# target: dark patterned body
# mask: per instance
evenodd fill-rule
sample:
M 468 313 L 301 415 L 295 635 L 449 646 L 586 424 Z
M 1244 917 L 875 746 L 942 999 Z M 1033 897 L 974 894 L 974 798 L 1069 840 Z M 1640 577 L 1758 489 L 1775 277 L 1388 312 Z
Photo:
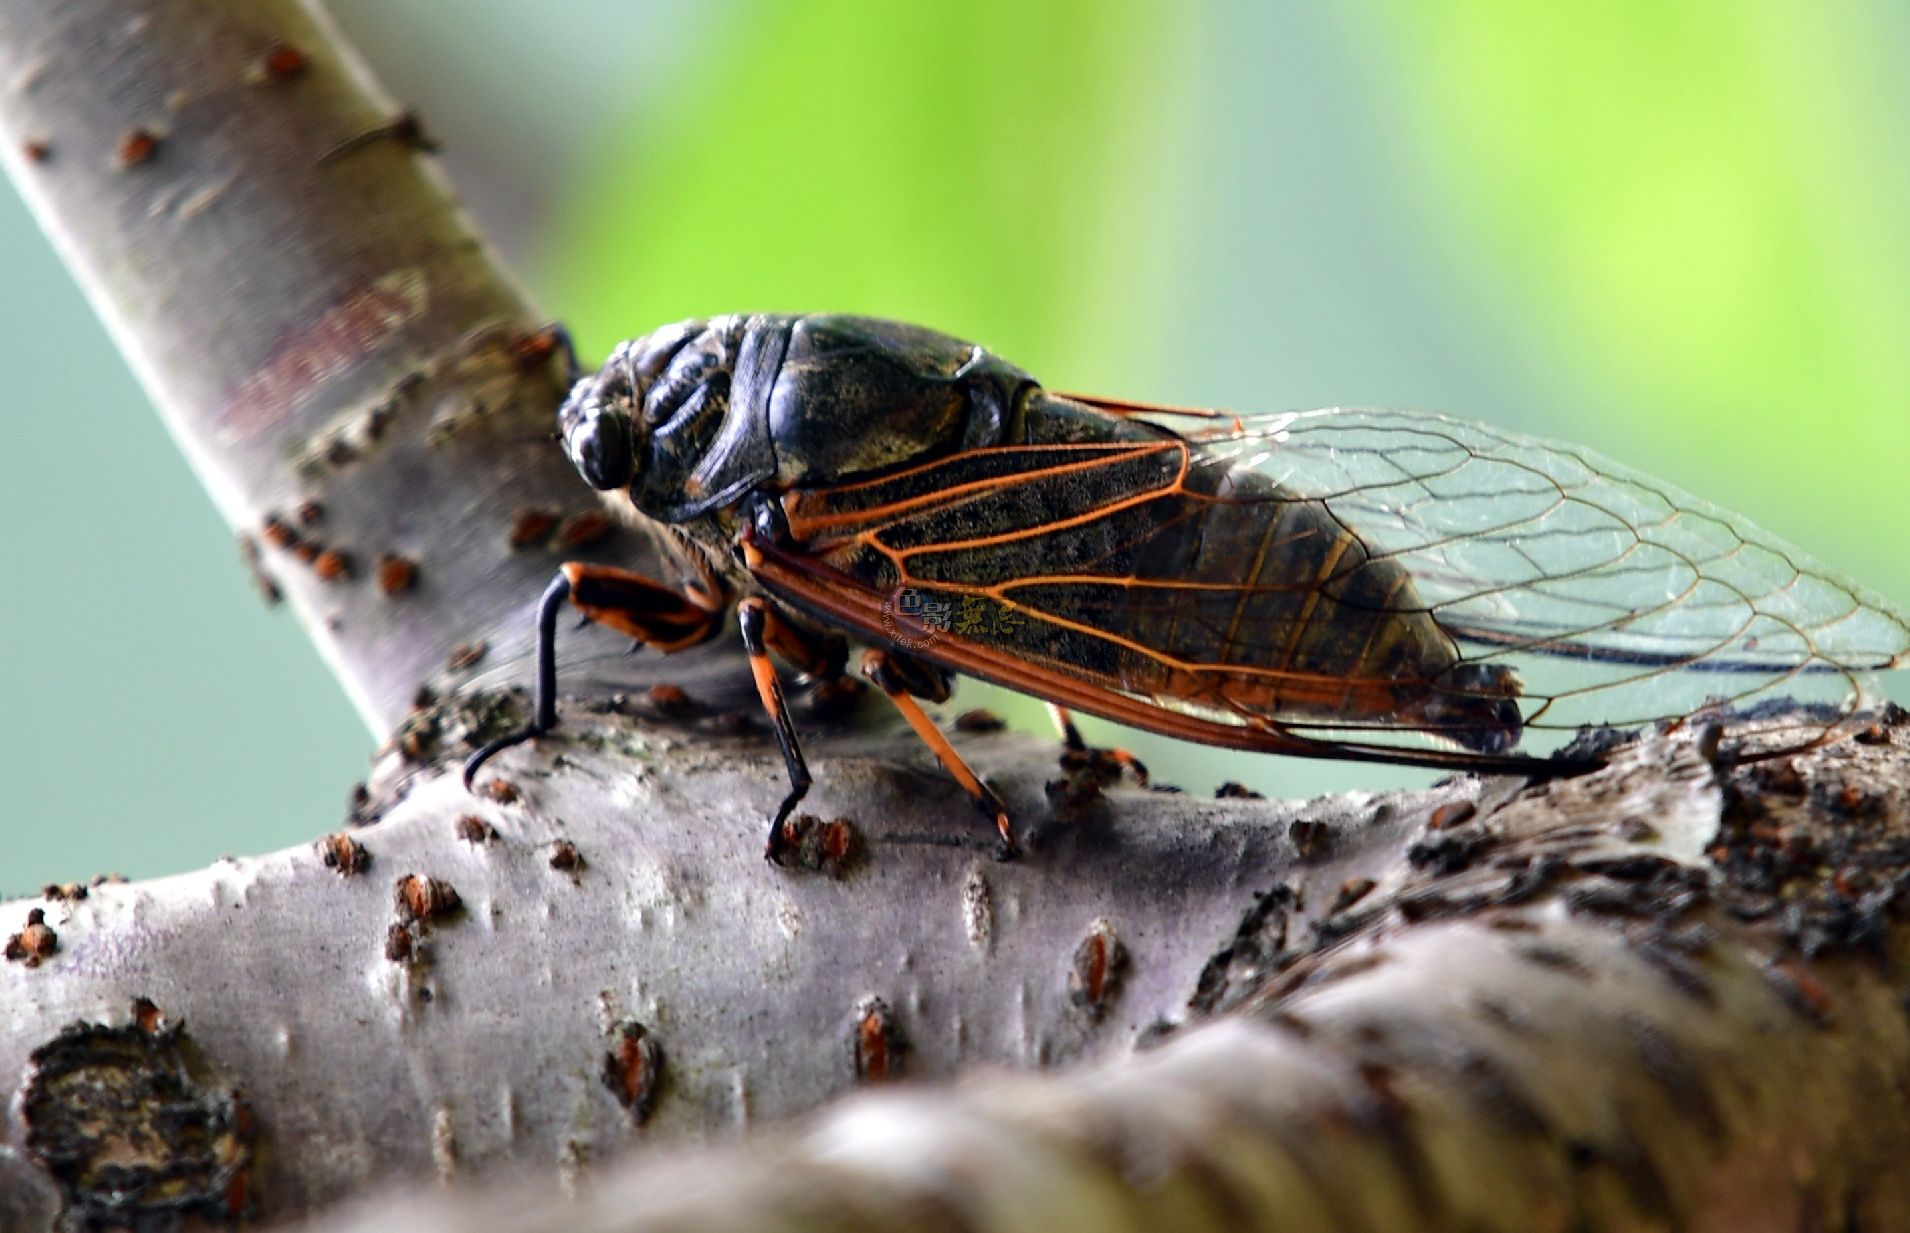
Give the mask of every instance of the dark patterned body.
M 1022 400 L 996 449 L 964 451 L 876 479 L 791 491 L 781 497 L 792 541 L 870 590 L 894 597 L 889 613 L 911 649 L 931 659 L 944 635 L 976 640 L 1023 661 L 1090 678 L 1109 689 L 1242 724 L 1301 718 L 1434 725 L 1465 747 L 1509 749 L 1520 728 L 1508 681 L 1461 667 L 1458 650 L 1427 611 L 1404 569 L 1375 555 L 1324 504 L 1293 496 L 1265 477 L 1144 421 L 1111 416 L 1035 389 Z
M 1265 728 L 1299 716 L 1373 726 L 1417 724 L 1475 751 L 1510 749 L 1520 732 L 1515 680 L 1506 669 L 1469 667 L 1419 599 L 1407 571 L 1379 557 L 1323 503 L 1291 494 L 1241 460 L 1208 452 L 1162 426 L 1044 391 L 1031 377 L 979 347 L 922 329 L 864 318 L 762 316 L 686 322 L 620 348 L 588 393 L 598 405 L 622 402 L 645 428 L 627 491 L 637 513 L 692 534 L 741 592 L 761 589 L 827 623 L 810 597 L 737 566 L 728 550 L 742 521 L 761 520 L 760 535 L 885 603 L 879 623 L 852 631 L 945 667 L 1003 680 L 974 661 L 999 655 L 1221 724 Z M 958 664 L 947 655 L 957 642 L 973 644 Z
M 1516 749 L 1531 732 L 1557 743 L 1584 724 L 1625 726 L 1728 714 L 1760 756 L 1826 741 L 1874 698 L 1874 676 L 1910 661 L 1910 617 L 1742 519 L 1584 451 L 1437 415 L 1345 408 L 1247 416 L 1054 393 L 981 347 L 916 327 L 859 317 L 767 315 L 688 321 L 619 346 L 597 375 L 579 380 L 558 415 L 566 452 L 586 480 L 674 552 L 679 576 L 665 581 L 601 564 L 565 563 L 539 603 L 537 715 L 524 730 L 485 745 L 466 764 L 466 782 L 489 757 L 557 725 L 555 634 L 565 605 L 664 653 L 712 639 L 733 612 L 791 784 L 772 819 L 765 851 L 778 860 L 792 842 L 783 826 L 811 784 L 772 656 L 821 679 L 842 673 L 849 641 L 865 644 L 858 663 L 998 830 L 1004 854 L 1016 848 L 1007 808 L 915 702 L 945 700 L 953 674 L 981 677 L 1057 704 L 1182 739 L 1265 752 L 1531 774 L 1566 774 L 1598 765 L 1598 755 Z M 1071 751 L 1086 749 L 1071 721 L 1063 722 Z

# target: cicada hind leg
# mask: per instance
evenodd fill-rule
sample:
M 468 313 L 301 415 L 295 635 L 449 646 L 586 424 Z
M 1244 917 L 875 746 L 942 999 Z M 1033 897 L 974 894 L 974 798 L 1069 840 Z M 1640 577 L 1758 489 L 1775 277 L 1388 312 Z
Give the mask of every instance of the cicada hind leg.
M 862 653 L 861 672 L 886 695 L 921 740 L 929 747 L 943 766 L 969 796 L 981 813 L 996 825 L 1000 840 L 998 857 L 1006 861 L 1020 854 L 1006 806 L 997 794 L 981 780 L 915 700 L 919 696 L 938 703 L 950 696 L 947 678 L 940 671 L 901 654 L 871 649 Z
M 1070 772 L 1085 770 L 1106 781 L 1113 781 L 1125 770 L 1143 788 L 1151 785 L 1151 776 L 1145 764 L 1127 749 L 1118 747 L 1094 747 L 1089 745 L 1068 709 L 1052 702 L 1047 704 L 1047 709 L 1064 746 L 1060 766 Z
M 826 679 L 841 670 L 841 661 L 832 648 L 814 644 L 763 599 L 751 596 L 738 605 L 739 623 L 760 700 L 771 721 L 785 762 L 791 787 L 770 820 L 764 854 L 773 863 L 781 864 L 792 842 L 786 824 L 795 807 L 803 800 L 813 783 L 770 651 L 801 667 L 807 675 Z M 869 649 L 861 658 L 861 673 L 880 690 L 996 828 L 1001 838 L 1000 857 L 1008 860 L 1019 853 L 1005 805 L 968 765 L 915 699 L 921 697 L 940 703 L 950 694 L 947 679 L 941 672 L 906 656 Z

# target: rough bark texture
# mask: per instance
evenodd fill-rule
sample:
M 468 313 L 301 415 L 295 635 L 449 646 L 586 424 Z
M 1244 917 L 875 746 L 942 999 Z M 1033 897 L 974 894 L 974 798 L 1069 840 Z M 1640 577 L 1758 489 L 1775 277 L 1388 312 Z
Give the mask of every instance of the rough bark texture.
M 1719 773 L 1689 739 L 1648 739 L 1598 775 L 1545 785 L 1463 779 L 1425 794 L 1297 805 L 1044 790 L 1051 764 L 1015 737 L 980 742 L 975 751 L 1031 826 L 1029 859 L 1003 866 L 988 858 L 985 830 L 927 767 L 838 747 L 819 766 L 827 793 L 854 802 L 856 843 L 841 868 L 775 872 L 758 859 L 758 818 L 778 790 L 762 738 L 578 710 L 564 735 L 504 763 L 505 798 L 473 804 L 442 765 L 388 759 L 368 824 L 307 848 L 174 879 L 8 908 L 10 932 L 39 906 L 58 948 L 1 968 L 8 1026 L 0 1057 L 14 1115 L 0 1173 L 11 1228 L 41 1229 L 73 1203 L 104 1210 L 138 1140 L 140 1167 L 200 1160 L 194 1210 L 293 1216 L 405 1179 L 530 1174 L 522 1186 L 575 1192 L 596 1163 L 633 1144 L 706 1140 L 803 1112 L 877 1078 L 1084 1064 L 1059 1077 L 996 1077 L 853 1099 L 798 1130 L 633 1170 L 542 1211 L 519 1197 L 411 1215 L 449 1228 L 980 1227 L 1235 1227 L 1326 1229 L 1891 1228 L 1910 1219 L 1900 1160 L 1910 1145 L 1910 1038 L 1896 972 L 1910 831 L 1899 729 L 1794 760 Z M 192 1109 L 209 1130 L 175 1135 L 150 1105 Z M 471 717 L 460 709 L 419 717 L 452 745 Z
M 454 646 L 488 644 L 487 668 L 521 659 L 527 611 L 560 549 L 627 561 L 630 545 L 589 539 L 586 494 L 545 439 L 560 372 L 529 308 L 460 220 L 418 148 L 321 20 L 289 0 L 0 2 L 0 148 L 235 526 L 246 530 L 376 727 L 396 733 L 362 806 L 315 845 L 148 884 L 58 888 L 0 909 L 0 1229 L 203 1226 L 302 1217 L 407 1182 L 412 1194 L 334 1228 L 607 1229 L 703 1228 L 1879 1229 L 1910 1225 L 1901 1160 L 1910 1143 L 1910 1036 L 1900 995 L 1900 887 L 1910 872 L 1905 733 L 1887 726 L 1809 756 L 1719 772 L 1693 734 L 1646 739 L 1597 775 L 1545 785 L 1462 779 L 1424 794 L 1293 803 L 1191 800 L 1060 775 L 1049 748 L 1011 735 L 963 740 L 1022 820 L 1028 859 L 997 865 L 986 828 L 924 755 L 878 731 L 804 714 L 819 786 L 803 869 L 762 864 L 760 822 L 783 790 L 773 747 L 718 694 L 727 656 L 666 664 L 705 711 L 642 696 L 568 709 L 562 733 L 500 758 L 473 799 L 451 773 L 460 752 L 519 717 L 521 696 L 450 692 L 472 669 L 445 666 Z M 512 1197 L 416 1194 L 418 1179 L 518 1178 Z M 602 671 L 570 677 L 582 697 L 601 696 Z M 599 1163 L 638 1143 L 650 1149 L 614 1172 Z M 853 1088 L 955 1075 L 841 1100 Z M 450 700 L 410 705 L 427 678 Z
M 1194 802 L 1131 792 L 1074 806 L 1064 823 L 1041 802 L 1053 754 L 1007 736 L 974 746 L 1028 821 L 1036 859 L 997 863 L 989 829 L 931 764 L 833 751 L 818 762 L 818 806 L 854 802 L 847 850 L 813 870 L 775 870 L 761 859 L 762 819 L 780 795 L 779 762 L 765 732 L 729 736 L 613 715 L 574 715 L 564 735 L 498 767 L 508 797 L 471 798 L 450 764 L 419 769 L 392 755 L 364 815 L 380 819 L 308 847 L 151 884 L 93 886 L 84 899 L 44 904 L 60 950 L 46 964 L 0 968 L 8 1020 L 0 1076 L 33 1084 L 33 1053 L 75 1020 L 123 1026 L 143 996 L 181 1027 L 218 1085 L 242 1091 L 263 1146 L 251 1191 L 266 1214 L 306 1211 L 379 1180 L 517 1162 L 566 1171 L 637 1139 L 697 1139 L 815 1108 L 871 1071 L 935 1076 L 981 1061 L 1027 1067 L 1122 1052 L 1153 1027 L 1179 1018 L 1208 955 L 1296 856 L 1287 823 L 1304 811 L 1254 802 Z M 662 1088 L 639 1102 L 638 1079 L 607 1081 L 635 1024 L 661 1050 Z M 1374 806 L 1346 801 L 1307 811 L 1309 847 L 1330 847 L 1326 830 L 1361 831 Z M 412 877 L 457 906 L 435 913 L 403 900 Z M 1317 902 L 1345 877 L 1326 865 Z
M 1901 981 L 1906 831 L 1904 732 L 1882 729 L 1816 756 L 1719 773 L 1689 741 L 1649 740 L 1594 777 L 1537 788 L 1463 786 L 1477 812 L 1430 800 L 1386 802 L 1354 832 L 1332 832 L 1338 854 L 1293 875 L 1260 899 L 1197 982 L 1194 1002 L 1238 1009 L 1130 1059 L 1057 1076 L 989 1079 L 846 1099 L 798 1131 L 699 1155 L 640 1162 L 581 1200 L 426 1200 L 323 1224 L 329 1231 L 371 1230 L 401 1211 L 411 1230 L 1032 1229 L 1530 1230 L 1534 1229 L 1863 1230 L 1910 1227 L 1905 1091 L 1910 1055 Z M 1371 889 L 1330 880 L 1363 869 L 1378 877 Z

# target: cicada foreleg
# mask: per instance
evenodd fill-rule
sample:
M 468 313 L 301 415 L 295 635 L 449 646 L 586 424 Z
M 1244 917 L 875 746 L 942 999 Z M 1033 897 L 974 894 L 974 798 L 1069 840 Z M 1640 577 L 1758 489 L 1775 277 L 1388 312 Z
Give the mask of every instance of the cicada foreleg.
M 639 574 L 609 567 L 574 562 L 563 565 L 544 593 L 538 608 L 536 659 L 536 690 L 533 718 L 525 728 L 487 743 L 470 756 L 463 769 L 464 783 L 469 790 L 479 769 L 497 753 L 545 734 L 556 726 L 556 626 L 566 601 L 578 609 L 587 621 L 608 626 L 660 651 L 670 652 L 705 642 L 718 628 L 723 607 L 722 597 L 710 594 L 699 586 L 678 591 Z
M 887 696 L 915 732 L 972 799 L 980 811 L 996 824 L 1001 840 L 1000 859 L 1010 859 L 1020 853 L 1005 805 L 996 793 L 979 778 L 914 699 L 919 695 L 939 701 L 947 696 L 947 684 L 943 678 L 910 659 L 879 650 L 865 650 L 861 660 L 862 673 Z

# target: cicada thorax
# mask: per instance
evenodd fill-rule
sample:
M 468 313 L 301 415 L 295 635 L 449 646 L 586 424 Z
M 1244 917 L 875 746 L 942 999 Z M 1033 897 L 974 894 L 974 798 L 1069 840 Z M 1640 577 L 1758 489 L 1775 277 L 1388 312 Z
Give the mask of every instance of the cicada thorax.
M 898 627 L 931 658 L 939 636 L 980 640 L 997 652 L 1159 704 L 1251 726 L 1312 719 L 1355 728 L 1412 727 L 1476 750 L 1498 753 L 1516 744 L 1522 726 L 1511 672 L 1468 663 L 1420 599 L 1407 571 L 1375 551 L 1321 502 L 1290 493 L 1265 476 L 1143 421 L 1117 419 L 1065 398 L 1028 390 L 1003 444 L 909 467 L 860 483 L 799 487 L 782 498 L 791 537 L 863 586 L 894 597 Z
M 659 522 L 684 525 L 722 516 L 755 491 L 797 484 L 847 481 L 938 454 L 996 443 L 1028 377 L 979 347 L 918 327 L 854 316 L 763 314 L 686 322 L 624 345 L 585 390 L 583 401 L 632 403 L 634 465 L 626 490 L 637 511 Z

